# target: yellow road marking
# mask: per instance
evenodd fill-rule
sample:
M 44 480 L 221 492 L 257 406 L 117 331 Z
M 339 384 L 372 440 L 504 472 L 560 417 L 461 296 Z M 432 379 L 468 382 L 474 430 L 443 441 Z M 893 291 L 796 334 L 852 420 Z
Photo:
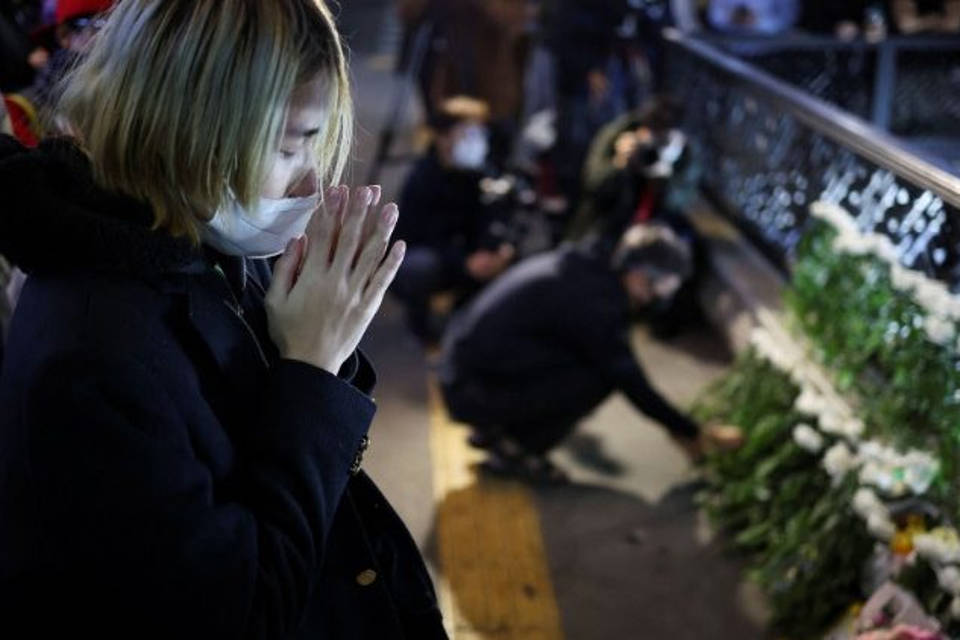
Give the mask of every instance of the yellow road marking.
M 531 491 L 521 483 L 477 477 L 472 465 L 483 459 L 483 455 L 466 444 L 467 428 L 451 421 L 445 409 L 435 380 L 430 380 L 431 445 L 437 513 L 437 540 L 439 569 L 438 588 L 448 633 L 453 640 L 563 640 L 559 610 L 549 572 L 539 518 Z

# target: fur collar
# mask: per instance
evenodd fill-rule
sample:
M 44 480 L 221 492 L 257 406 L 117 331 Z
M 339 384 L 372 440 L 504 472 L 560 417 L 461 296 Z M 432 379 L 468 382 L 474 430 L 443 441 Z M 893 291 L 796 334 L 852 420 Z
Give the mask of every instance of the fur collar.
M 170 273 L 195 272 L 203 267 L 203 253 L 186 238 L 175 238 L 164 232 L 151 229 L 152 214 L 148 205 L 123 195 L 106 192 L 95 185 L 90 164 L 83 151 L 67 138 L 54 138 L 43 141 L 37 149 L 27 149 L 8 136 L 0 136 L 0 253 L 28 273 L 57 273 L 83 271 L 116 272 L 137 276 L 153 276 Z

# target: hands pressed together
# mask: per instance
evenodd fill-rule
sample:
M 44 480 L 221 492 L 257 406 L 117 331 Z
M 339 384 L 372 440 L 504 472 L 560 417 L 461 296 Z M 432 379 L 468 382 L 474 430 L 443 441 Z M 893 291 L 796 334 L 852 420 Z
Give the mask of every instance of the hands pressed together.
M 397 205 L 390 203 L 380 207 L 380 187 L 360 187 L 351 192 L 347 187 L 334 187 L 325 192 L 323 202 L 314 215 L 304 236 L 290 242 L 274 267 L 274 277 L 265 299 L 270 333 L 282 357 L 302 361 L 335 374 L 357 346 L 382 303 L 385 293 L 401 265 L 406 248 L 402 241 L 388 246 L 399 215 Z

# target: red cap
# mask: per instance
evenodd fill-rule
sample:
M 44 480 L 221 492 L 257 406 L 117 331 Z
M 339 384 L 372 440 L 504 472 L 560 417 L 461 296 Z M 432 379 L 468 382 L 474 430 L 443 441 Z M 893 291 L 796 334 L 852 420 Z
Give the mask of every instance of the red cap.
M 56 24 L 59 25 L 75 18 L 104 12 L 110 9 L 115 2 L 112 0 L 58 0 L 55 16 L 56 16 Z

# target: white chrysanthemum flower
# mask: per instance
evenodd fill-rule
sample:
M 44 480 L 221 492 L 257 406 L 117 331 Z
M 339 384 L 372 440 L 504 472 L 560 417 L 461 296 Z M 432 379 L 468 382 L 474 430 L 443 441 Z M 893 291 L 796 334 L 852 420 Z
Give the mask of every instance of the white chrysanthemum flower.
M 924 275 L 920 274 L 914 290 L 914 300 L 922 307 L 930 313 L 940 315 L 948 313 L 952 304 L 952 296 L 944 284 L 938 281 L 927 279 Z
M 858 255 L 870 254 L 889 265 L 891 280 L 895 289 L 910 294 L 918 304 L 929 311 L 960 322 L 960 297 L 952 295 L 943 283 L 933 280 L 922 273 L 905 267 L 900 262 L 900 257 L 896 247 L 889 237 L 881 234 L 863 232 L 858 226 L 854 217 L 839 206 L 824 202 L 814 204 L 811 208 L 812 215 L 823 220 L 833 227 L 837 233 L 833 246 L 838 251 Z
M 912 281 L 909 276 L 909 272 L 898 264 L 893 264 L 891 268 L 890 274 L 892 286 L 899 291 L 906 291 L 912 288 Z
M 820 374 L 816 366 L 808 360 L 804 359 L 799 364 L 797 370 L 798 374 L 802 376 L 804 380 L 804 386 L 808 388 L 809 384 L 808 381 L 815 378 Z
M 928 532 L 915 534 L 913 538 L 913 545 L 919 555 L 937 565 L 960 562 L 960 537 L 955 529 L 946 527 L 938 527 Z
M 914 295 L 928 282 L 927 277 L 920 273 L 897 264 L 891 265 L 891 280 L 895 289 L 909 294 Z
M 875 512 L 870 514 L 867 520 L 867 528 L 869 533 L 880 540 L 888 541 L 893 538 L 896 532 L 896 527 L 888 515 Z
M 838 480 L 857 466 L 857 458 L 844 443 L 838 442 L 829 449 L 824 456 L 822 463 L 827 472 L 834 480 Z
M 859 476 L 861 483 L 875 486 L 892 495 L 899 496 L 905 495 L 908 491 L 916 495 L 922 495 L 929 489 L 939 470 L 939 462 L 935 457 L 925 451 L 911 450 L 904 455 L 892 448 L 884 446 L 874 441 L 862 442 L 858 448 L 859 458 L 862 464 Z
M 912 450 L 905 455 L 903 460 L 904 482 L 915 495 L 921 495 L 925 493 L 933 482 L 939 470 L 939 461 L 926 452 Z
M 833 245 L 834 250 L 843 253 L 848 253 L 854 255 L 861 255 L 871 253 L 872 249 L 871 245 L 864 237 L 849 233 L 845 233 L 837 236 L 834 240 Z
M 817 217 L 824 220 L 838 231 L 841 235 L 848 234 L 859 234 L 860 232 L 853 217 L 847 212 L 839 206 L 825 203 L 818 203 L 811 207 L 811 212 Z
M 797 386 L 803 388 L 807 383 L 808 376 L 806 363 L 801 360 L 797 360 L 793 364 L 789 371 L 789 376 L 792 382 Z
M 795 409 L 800 412 L 813 416 L 818 416 L 825 408 L 824 398 L 808 387 L 803 387 L 801 392 L 797 397 L 794 404 Z
M 950 565 L 937 569 L 937 576 L 939 585 L 946 591 L 955 596 L 960 595 L 960 570 L 955 566 Z
M 854 510 L 862 519 L 867 520 L 871 514 L 878 513 L 886 514 L 887 510 L 874 491 L 868 488 L 862 487 L 855 492 L 852 502 L 852 506 Z
M 953 598 L 950 605 L 950 614 L 952 618 L 956 620 L 960 620 L 960 596 L 958 596 Z
M 939 563 L 943 563 L 943 543 L 936 537 L 927 533 L 920 533 L 914 535 L 912 540 L 913 546 L 919 556 L 929 561 Z
M 791 375 L 794 370 L 801 368 L 804 362 L 804 357 L 803 353 L 782 341 L 777 340 L 769 331 L 761 327 L 757 327 L 751 332 L 750 343 L 760 357 L 766 360 L 776 368 Z
M 899 258 L 895 245 L 885 236 L 879 236 L 878 246 L 875 254 L 881 259 L 890 265 L 894 264 L 898 264 Z
M 844 425 L 844 433 L 849 440 L 854 441 L 860 440 L 865 430 L 865 424 L 860 420 L 856 418 L 849 418 Z
M 878 488 L 886 493 L 893 493 L 894 480 L 888 468 L 882 462 L 875 460 L 869 460 L 863 463 L 859 473 L 859 479 L 862 484 L 870 485 Z
M 771 338 L 771 342 L 767 353 L 767 357 L 776 368 L 784 372 L 790 372 L 797 366 L 800 357 L 785 345 L 779 344 Z
M 809 425 L 804 423 L 800 423 L 795 426 L 792 433 L 793 439 L 800 447 L 809 452 L 816 453 L 820 451 L 824 444 L 824 438 L 819 432 Z
M 846 435 L 846 426 L 847 420 L 840 411 L 833 407 L 827 407 L 819 413 L 819 425 L 822 431 L 828 434 L 840 436 Z
M 858 447 L 858 453 L 861 459 L 866 460 L 881 460 L 884 456 L 884 447 L 878 442 L 874 440 L 866 440 L 868 441 L 861 442 Z
M 955 323 L 951 320 L 938 315 L 930 314 L 924 320 L 924 328 L 931 341 L 937 344 L 945 346 L 952 343 L 957 334 Z

